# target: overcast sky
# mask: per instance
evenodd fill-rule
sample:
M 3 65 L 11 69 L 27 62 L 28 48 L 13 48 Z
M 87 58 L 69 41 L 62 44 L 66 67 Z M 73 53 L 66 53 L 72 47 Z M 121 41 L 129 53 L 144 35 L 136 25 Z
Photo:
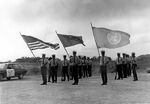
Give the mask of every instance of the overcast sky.
M 44 41 L 49 42 L 56 43 L 60 43 L 61 48 L 58 50 L 53 50 L 49 48 L 48 49 L 38 50 L 33 51 L 36 56 L 41 56 L 42 53 L 45 53 L 48 57 L 55 53 L 57 57 L 62 58 L 62 54 L 66 54 L 58 38 L 55 33 L 55 29 L 59 33 L 71 35 L 78 35 L 76 36 L 82 35 L 86 48 L 82 45 L 78 45 L 71 47 L 67 48 L 69 54 L 72 54 L 72 51 L 75 50 L 81 55 L 94 56 L 98 56 L 98 55 L 90 24 L 91 21 L 95 27 L 103 27 L 123 31 L 129 33 L 131 36 L 130 41 L 132 42 L 128 45 L 120 48 L 114 49 L 99 49 L 102 50 L 106 50 L 106 55 L 115 58 L 117 52 L 125 52 L 129 54 L 132 52 L 136 52 L 137 56 L 143 54 L 149 54 L 150 52 L 150 0 L 0 0 L 0 57 L 0 61 L 15 60 L 15 59 L 23 56 L 27 56 L 31 57 L 32 55 L 26 44 L 23 40 L 19 33 L 20 32 L 25 35 L 30 35 L 38 38 Z

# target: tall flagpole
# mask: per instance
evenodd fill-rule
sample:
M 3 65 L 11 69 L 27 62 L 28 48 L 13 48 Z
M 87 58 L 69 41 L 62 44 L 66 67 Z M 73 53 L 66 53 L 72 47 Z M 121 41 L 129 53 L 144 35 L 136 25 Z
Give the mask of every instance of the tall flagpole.
M 98 46 L 94 35 L 92 23 L 90 23 L 91 25 L 92 31 L 94 38 L 96 45 L 99 57 L 100 59 L 100 54 Z
M 67 54 L 68 56 L 68 59 L 70 57 L 68 52 L 64 46 L 64 45 L 62 44 L 63 45 L 63 47 Z M 57 31 L 55 31 L 57 36 L 58 36 Z M 59 40 L 61 41 L 60 39 Z M 59 37 L 58 37 L 59 38 Z M 62 42 L 61 42 L 62 43 Z
M 25 42 L 28 47 L 30 51 L 36 60 L 36 57 L 30 48 L 26 41 L 23 37 L 21 33 L 22 32 L 19 32 L 21 36 Z M 38 64 L 40 64 L 38 60 L 37 59 Z

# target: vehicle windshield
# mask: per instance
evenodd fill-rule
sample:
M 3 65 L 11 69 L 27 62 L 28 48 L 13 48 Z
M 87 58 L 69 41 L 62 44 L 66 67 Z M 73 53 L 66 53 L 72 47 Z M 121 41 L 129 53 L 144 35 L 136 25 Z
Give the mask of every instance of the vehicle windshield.
M 0 64 L 0 69 L 4 69 L 6 65 L 7 64 Z

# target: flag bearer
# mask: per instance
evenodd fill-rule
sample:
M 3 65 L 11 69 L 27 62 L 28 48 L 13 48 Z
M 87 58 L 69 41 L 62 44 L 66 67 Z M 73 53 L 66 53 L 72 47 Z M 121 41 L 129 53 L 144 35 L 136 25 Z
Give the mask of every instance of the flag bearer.
M 41 72 L 43 83 L 40 85 L 47 85 L 47 65 L 48 61 L 45 57 L 45 54 L 42 54 L 41 67 Z
M 71 61 L 73 64 L 72 69 L 73 67 L 73 73 L 74 83 L 71 85 L 78 85 L 79 80 L 78 77 L 78 66 L 79 60 L 77 56 L 76 55 L 76 51 L 73 51 L 73 58 L 72 56 Z
M 66 60 L 66 55 L 63 56 L 64 60 L 62 62 L 62 70 L 64 78 L 63 81 L 67 80 L 66 79 L 66 75 L 69 82 L 69 73 L 68 69 L 69 67 L 69 63 L 67 59 Z
M 101 51 L 102 58 L 101 56 L 100 61 L 100 67 L 102 80 L 102 84 L 100 85 L 107 85 L 107 65 L 108 61 L 106 57 L 105 56 L 105 51 Z
M 138 79 L 136 71 L 137 63 L 136 65 L 135 54 L 133 51 L 132 56 L 131 64 L 132 66 L 133 76 L 134 80 L 132 81 L 138 81 Z
M 122 64 L 122 58 L 120 57 L 120 53 L 117 53 L 117 55 L 116 66 L 118 75 L 118 79 L 123 79 L 123 75 Z
M 58 63 L 56 59 L 54 54 L 53 53 L 52 58 L 49 64 L 50 67 L 52 72 L 52 83 L 57 83 L 57 75 Z

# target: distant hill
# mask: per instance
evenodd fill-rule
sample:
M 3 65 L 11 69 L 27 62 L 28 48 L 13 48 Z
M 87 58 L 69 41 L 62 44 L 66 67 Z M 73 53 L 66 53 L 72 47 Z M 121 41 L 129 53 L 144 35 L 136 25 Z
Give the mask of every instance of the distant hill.
M 137 60 L 138 70 L 140 71 L 144 71 L 148 68 L 150 68 L 150 54 L 145 54 L 147 55 L 141 55 L 136 58 Z

